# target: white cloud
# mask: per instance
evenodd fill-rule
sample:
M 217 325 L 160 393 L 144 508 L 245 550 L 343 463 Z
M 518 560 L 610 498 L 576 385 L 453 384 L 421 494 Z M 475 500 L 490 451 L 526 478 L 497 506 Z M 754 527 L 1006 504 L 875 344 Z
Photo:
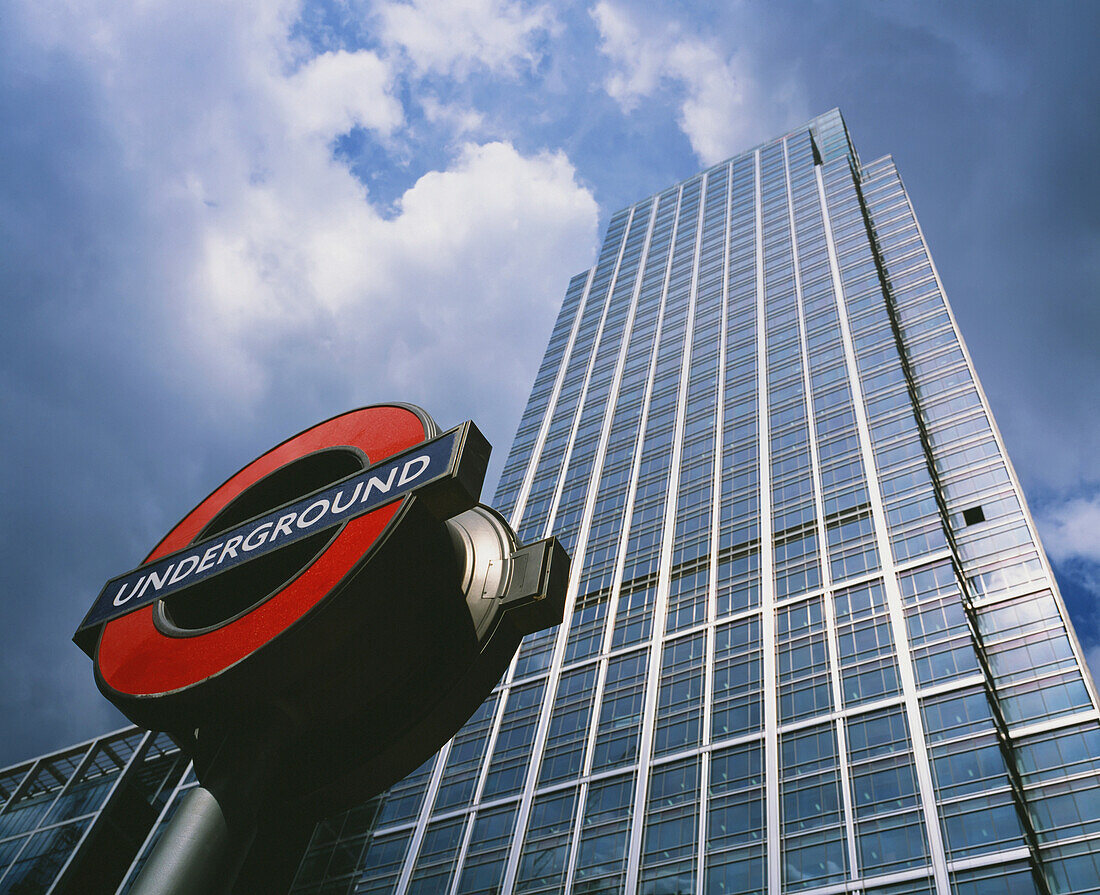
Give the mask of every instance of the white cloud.
M 127 156 L 120 195 L 140 196 L 128 212 L 152 221 L 139 252 L 160 294 L 110 297 L 149 317 L 141 346 L 177 385 L 216 399 L 255 405 L 283 393 L 323 386 L 354 401 L 400 398 L 423 401 L 446 417 L 478 405 L 496 417 L 522 400 L 569 275 L 589 264 L 596 238 L 597 205 L 562 153 L 521 154 L 511 143 L 469 144 L 446 168 L 424 174 L 391 210 L 373 204 L 363 184 L 331 153 L 331 139 L 358 124 L 384 141 L 399 137 L 405 119 L 390 62 L 371 52 L 331 52 L 305 60 L 288 36 L 297 11 L 294 3 L 245 11 L 233 4 L 195 3 L 182 7 L 104 2 L 83 7 L 28 7 L 29 32 L 45 51 L 66 55 L 90 82 L 99 120 Z M 501 4 L 471 3 L 431 13 L 411 5 L 393 13 L 424 17 L 430 31 L 454 26 L 452 50 L 477 54 L 499 66 L 528 52 L 526 41 L 547 15 Z M 458 120 L 473 128 L 479 121 L 472 111 Z
M 616 3 L 601 0 L 590 10 L 601 37 L 600 50 L 614 65 L 603 86 L 627 113 L 637 109 L 643 99 L 651 98 L 668 85 L 680 91 L 678 123 L 698 158 L 705 164 L 713 164 L 805 118 L 803 106 L 792 83 L 782 83 L 769 93 L 754 75 L 750 58 L 744 51 L 729 51 L 716 38 L 684 33 L 678 23 L 645 21 Z
M 591 11 L 601 37 L 600 51 L 621 67 L 609 75 L 605 85 L 606 90 L 627 111 L 636 108 L 641 98 L 649 96 L 656 91 L 664 74 L 664 62 L 667 40 L 650 33 L 643 38 L 642 31 L 626 12 L 611 4 L 602 0 Z
M 1076 498 L 1046 507 L 1038 516 L 1037 520 L 1045 548 L 1053 562 L 1078 561 L 1100 564 L 1100 493 L 1089 498 Z
M 528 8 L 521 3 L 508 0 L 398 0 L 379 3 L 376 9 L 382 25 L 383 37 L 388 44 L 402 48 L 419 72 L 433 72 L 461 77 L 476 69 L 485 69 L 498 73 L 515 73 L 521 63 L 530 67 L 538 63 L 539 55 L 536 47 L 539 37 L 556 29 L 554 18 L 548 6 L 538 5 Z
M 350 386 L 364 378 L 390 398 L 398 396 L 445 408 L 456 402 L 477 405 L 487 412 L 503 398 L 516 402 L 529 386 L 532 351 L 539 351 L 564 285 L 563 272 L 587 265 L 595 239 L 596 205 L 590 194 L 576 184 L 572 166 L 561 153 L 524 157 L 510 143 L 467 144 L 449 170 L 426 173 L 398 202 L 396 216 L 386 219 L 336 176 L 316 178 L 327 190 L 308 205 L 285 203 L 277 182 L 244 191 L 237 214 L 225 228 L 210 228 L 203 261 L 205 311 L 198 316 L 209 363 L 217 363 L 239 380 L 269 385 L 263 365 L 275 344 L 293 334 L 324 333 L 327 361 L 345 371 Z
M 326 141 L 359 125 L 383 136 L 388 136 L 404 122 L 402 105 L 392 94 L 392 75 L 385 63 L 372 52 L 361 50 L 354 52 L 341 51 L 325 53 L 310 60 L 281 85 L 288 127 L 299 133 L 313 134 Z
M 485 126 L 485 117 L 475 109 L 463 107 L 455 104 L 447 104 L 442 102 L 436 97 L 426 93 L 420 97 L 419 102 L 427 120 L 434 124 L 442 124 L 447 126 L 458 135 L 470 134 L 484 130 Z

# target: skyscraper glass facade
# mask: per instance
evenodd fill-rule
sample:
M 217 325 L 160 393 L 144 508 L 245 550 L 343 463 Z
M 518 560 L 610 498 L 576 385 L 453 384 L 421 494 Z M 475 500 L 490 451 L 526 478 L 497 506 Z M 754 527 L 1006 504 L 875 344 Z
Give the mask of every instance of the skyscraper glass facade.
M 1100 892 L 1100 727 L 1096 692 L 907 195 L 890 157 L 862 164 L 836 111 L 612 215 L 595 267 L 571 280 L 493 502 L 527 541 L 555 533 L 574 557 L 564 624 L 528 637 L 494 693 L 439 755 L 381 797 L 318 825 L 292 886 L 293 893 L 436 895 L 827 893 L 974 895 Z M 27 860 L 10 820 L 29 791 L 23 778 L 1 792 L 0 893 Z

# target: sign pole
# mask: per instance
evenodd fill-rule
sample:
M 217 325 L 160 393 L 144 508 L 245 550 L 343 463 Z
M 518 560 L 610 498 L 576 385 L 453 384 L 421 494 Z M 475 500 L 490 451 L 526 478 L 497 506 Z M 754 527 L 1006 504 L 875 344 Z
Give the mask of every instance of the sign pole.
M 195 730 L 194 768 L 202 783 L 187 791 L 135 881 L 132 895 L 229 895 L 256 836 L 257 817 L 272 786 L 272 773 L 289 724 L 282 712 L 272 708 L 263 719 L 253 718 L 251 724 L 223 732 Z
M 131 891 L 131 895 L 222 895 L 229 892 L 255 835 L 254 824 L 246 830 L 234 829 L 214 794 L 200 785 L 187 792 L 140 873 Z

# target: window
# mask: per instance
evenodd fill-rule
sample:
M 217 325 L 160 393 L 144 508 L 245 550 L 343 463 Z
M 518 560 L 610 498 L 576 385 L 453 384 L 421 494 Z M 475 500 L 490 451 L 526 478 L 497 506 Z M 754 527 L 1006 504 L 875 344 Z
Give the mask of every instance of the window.
M 694 758 L 657 767 L 651 771 L 640 871 L 640 888 L 642 895 L 690 894 L 694 892 L 695 862 L 698 824 L 699 758 Z
M 531 745 L 533 741 L 544 689 L 544 682 L 513 688 L 509 694 L 483 790 L 484 799 L 499 797 L 521 791 L 531 755 Z
M 712 704 L 712 739 L 717 741 L 760 728 L 762 721 L 762 657 L 758 615 L 741 621 L 718 626 L 715 630 L 715 647 Z
M 666 643 L 663 649 L 661 675 L 658 692 L 656 726 L 654 737 L 654 755 L 661 755 L 699 744 L 701 736 L 703 689 L 703 665 L 706 634 L 701 633 Z
M 580 773 L 583 762 L 583 752 L 588 730 L 590 713 L 595 690 L 597 666 L 593 664 L 562 675 L 559 682 L 557 696 L 549 726 L 539 779 L 541 784 L 575 777 Z
M 1005 790 L 998 793 L 983 795 L 941 805 L 947 855 L 949 860 L 1025 846 L 1026 843 L 1011 791 Z
M 448 889 L 461 844 L 466 818 L 462 816 L 455 819 L 430 824 L 424 835 L 408 889 L 409 895 L 435 895 Z
M 501 808 L 480 812 L 474 824 L 457 890 L 457 895 L 498 895 L 505 867 L 505 861 L 512 836 L 517 806 L 513 804 Z
M 520 861 L 515 890 L 518 895 L 535 895 L 539 893 L 558 893 L 564 889 L 565 877 L 572 838 L 576 795 L 576 790 L 572 788 L 537 797 L 533 803 Z
M 982 506 L 978 505 L 967 508 L 963 510 L 963 518 L 966 526 L 970 526 L 984 522 L 986 519 Z
M 635 787 L 634 775 L 594 781 L 589 787 L 582 826 L 573 891 L 580 895 L 620 891 L 624 884 L 627 850 Z
M 438 812 L 470 804 L 476 785 L 497 703 L 497 695 L 491 695 L 479 708 L 454 737 L 437 793 L 434 810 Z M 434 758 L 412 775 L 399 783 L 387 794 L 382 816 L 382 823 L 394 823 L 415 818 L 434 763 Z M 396 795 L 398 800 L 391 805 L 391 801 Z M 416 783 L 410 787 L 410 781 L 415 778 Z
M 881 580 L 839 591 L 834 596 L 843 695 L 845 706 L 851 706 L 895 695 L 900 692 L 900 686 L 889 614 Z
M 372 838 L 362 862 L 362 869 L 356 889 L 356 895 L 385 895 L 394 889 L 401 870 L 413 831 L 411 829 L 396 834 Z
M 847 853 L 840 801 L 839 778 L 835 730 L 832 724 L 824 724 L 781 737 L 781 800 L 784 886 L 789 890 L 809 888 L 843 880 L 847 873 Z
M 777 610 L 777 627 L 776 634 L 779 687 L 780 722 L 788 722 L 832 711 L 832 706 L 822 597 Z
M 1035 880 L 1031 868 L 1024 862 L 1017 862 L 961 871 L 952 874 L 952 891 L 958 895 L 1038 895 L 1046 889 L 1040 889 Z
M 594 771 L 631 763 L 637 754 L 643 702 L 648 651 L 641 650 L 611 659 L 608 665 L 592 761 Z
M 852 804 L 855 815 L 857 846 L 861 872 L 868 877 L 927 865 L 929 855 L 907 722 L 901 709 L 892 708 L 848 719 Z

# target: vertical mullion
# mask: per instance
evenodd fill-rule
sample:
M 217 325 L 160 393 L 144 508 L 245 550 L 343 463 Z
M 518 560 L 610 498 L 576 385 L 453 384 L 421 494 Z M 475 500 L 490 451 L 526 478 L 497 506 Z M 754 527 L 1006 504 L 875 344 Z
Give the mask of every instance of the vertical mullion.
M 543 422 L 530 459 L 512 517 L 512 528 L 518 532 L 523 513 L 538 469 L 542 454 L 556 410 L 562 387 L 576 343 L 598 264 L 590 269 L 581 297 L 578 301 L 576 313 L 568 344 L 562 355 L 553 393 L 546 409 Z M 504 680 L 504 685 L 510 685 L 514 679 L 516 665 L 520 650 L 516 650 L 510 662 Z M 493 737 L 502 717 L 503 707 L 498 705 L 493 727 Z M 579 397 L 575 418 L 579 419 L 581 395 Z M 563 454 L 563 469 L 567 459 L 567 454 Z M 624 228 L 624 240 L 627 233 Z M 595 352 L 595 344 L 591 350 Z
M 627 847 L 627 874 L 625 891 L 636 891 L 640 858 L 642 822 L 645 812 L 646 777 L 647 771 L 646 763 L 649 753 L 648 738 L 655 708 L 657 683 L 654 679 L 653 671 L 655 655 L 659 656 L 659 646 L 657 614 L 657 595 L 651 625 L 643 709 L 643 715 L 639 731 L 639 742 L 635 785 L 634 810 Z M 668 291 L 675 257 L 676 241 L 678 235 L 684 188 L 681 184 L 677 201 L 677 207 L 670 237 L 669 254 L 662 291 L 662 311 L 667 308 Z M 654 376 L 659 360 L 661 341 L 656 342 L 654 360 Z M 643 430 L 643 441 L 639 446 L 639 461 L 645 446 Z
M 767 353 L 761 175 L 760 152 L 758 148 L 754 153 L 754 176 L 757 327 L 757 384 L 759 475 L 761 642 L 762 647 L 766 819 L 767 841 L 767 878 L 769 892 L 780 892 L 782 884 L 782 856 L 778 738 L 778 689 L 776 651 L 775 589 L 773 562 L 772 503 L 770 460 L 770 427 L 768 413 Z
M 681 357 L 682 361 L 669 471 L 669 496 L 666 503 L 650 642 L 650 663 L 647 669 L 646 695 L 639 747 L 638 771 L 628 857 L 626 892 L 637 891 L 641 860 L 648 788 L 649 767 L 655 732 L 656 711 L 660 682 L 662 647 L 664 640 L 678 493 L 678 472 L 682 450 L 690 356 L 692 345 L 697 279 L 706 194 L 706 179 L 702 178 L 697 202 L 694 253 Z M 671 247 L 669 277 L 675 260 L 675 234 Z
M 0 803 L 0 815 L 3 815 L 5 809 L 20 792 L 27 784 L 31 773 L 38 765 L 41 759 L 26 765 L 27 769 L 16 785 L 12 788 L 11 793 L 6 800 Z
M 658 308 L 658 321 L 651 339 L 651 358 L 647 373 L 646 387 L 638 423 L 638 443 L 631 465 L 631 472 L 623 507 L 623 522 L 615 557 L 615 562 L 609 593 L 609 606 L 600 649 L 602 657 L 597 702 L 601 701 L 603 678 L 606 672 L 607 654 L 612 649 L 614 626 L 617 618 L 618 596 L 623 580 L 631 514 L 633 513 L 641 458 L 641 440 L 644 436 L 653 384 L 665 304 L 663 293 Z M 656 223 L 659 202 L 655 200 L 643 260 L 647 262 L 653 229 Z M 645 271 L 644 263 L 640 261 L 634 298 L 635 306 L 639 298 Z M 591 748 L 586 753 L 585 768 L 590 769 Z M 672 247 L 670 242 L 666 271 L 671 263 Z M 591 732 L 593 745 L 595 737 L 595 724 Z M 600 446 L 605 451 L 606 443 Z M 634 325 L 631 318 L 631 332 Z M 616 382 L 616 395 L 619 386 Z M 676 206 L 678 212 L 679 197 Z
M 858 858 L 845 725 L 842 716 L 844 706 L 840 675 L 840 665 L 834 602 L 831 593 L 832 581 L 829 557 L 819 453 L 803 299 L 798 243 L 791 186 L 789 153 L 786 138 L 783 144 L 788 220 L 791 242 L 805 398 L 818 537 L 818 552 L 822 579 L 824 616 L 826 624 L 826 639 L 837 742 L 841 805 L 846 833 L 850 880 L 859 878 L 861 871 Z
M 609 284 L 587 360 L 584 382 L 579 393 L 571 424 L 570 434 L 556 482 L 545 530 L 551 529 L 561 495 L 570 458 L 611 297 L 612 282 Z M 510 662 L 494 713 L 493 722 L 486 743 L 486 749 L 479 768 L 472 805 L 477 807 L 482 793 L 512 687 L 519 650 Z M 403 893 L 408 885 L 423 838 L 430 819 L 431 809 L 442 775 L 442 762 L 434 770 L 409 849 L 396 892 Z M 588 302 L 592 299 L 592 285 L 599 263 L 590 270 L 578 308 L 568 348 L 563 354 L 558 378 L 555 385 L 554 406 L 569 365 Z M 541 446 L 533 455 L 525 479 L 524 488 L 528 493 L 541 458 Z M 630 222 L 628 217 L 616 258 L 616 270 L 624 250 Z M 553 413 L 549 408 L 539 437 L 543 444 L 553 417 Z M 572 606 L 572 596 L 567 596 L 564 618 L 568 619 Z M 443 760 L 448 756 L 452 740 L 439 755 Z M 470 830 L 463 829 L 463 851 Z M 518 522 L 521 505 L 517 498 L 517 512 L 513 514 Z M 457 863 L 452 881 L 457 878 L 461 868 Z M 522 494 L 525 502 L 529 494 Z
M 646 235 L 636 271 L 629 312 L 624 328 L 620 350 L 608 395 L 604 418 L 604 425 L 593 461 L 591 479 L 578 532 L 577 546 L 574 553 L 583 559 L 585 554 L 609 440 L 622 381 L 622 375 L 627 360 L 637 307 L 639 300 L 658 210 L 659 200 L 653 200 Z M 608 589 L 608 606 L 600 648 L 601 655 L 607 651 L 616 615 L 616 577 L 621 585 L 621 568 L 620 557 L 616 556 L 611 583 Z M 575 581 L 572 586 L 574 590 L 578 590 L 584 562 L 575 562 L 572 571 Z M 628 493 L 624 499 L 624 514 L 629 512 L 632 495 Z M 620 542 L 621 550 L 625 542 Z
M 453 741 L 453 737 L 436 755 L 436 765 L 433 769 L 420 811 L 407 848 L 401 871 L 393 893 L 405 893 L 408 887 L 429 821 L 440 782 Z M 499 715 L 491 735 L 495 737 L 499 724 Z M 500 703 L 504 701 L 502 692 Z
M 709 566 L 707 584 L 706 639 L 704 647 L 703 711 L 701 741 L 704 750 L 700 770 L 699 811 L 696 878 L 696 890 L 704 892 L 709 793 L 711 729 L 712 725 L 715 636 L 715 624 L 717 616 L 717 577 L 721 507 L 721 483 L 724 415 L 727 325 L 728 319 L 728 281 L 730 258 L 730 237 L 732 209 L 733 177 L 732 162 L 725 165 L 726 188 L 723 236 L 723 255 L 721 289 L 721 316 L 716 379 L 710 526 Z
M 626 553 L 640 470 L 643 444 L 656 370 L 667 296 L 667 284 L 670 275 L 682 193 L 682 189 L 677 193 L 676 204 L 673 212 L 665 274 L 658 309 L 658 319 L 652 339 L 651 355 L 641 413 L 638 424 L 638 443 L 633 459 L 624 512 L 611 591 L 613 596 L 620 592 L 624 573 Z M 582 773 L 585 778 L 590 777 L 595 744 L 597 737 L 608 664 L 617 612 L 617 601 L 612 599 L 601 647 L 602 656 L 598 673 L 596 697 L 593 702 Z M 579 845 L 589 782 L 582 782 L 577 798 L 577 810 L 574 826 L 574 846 Z M 578 850 L 575 846 L 571 851 L 567 873 L 565 891 L 570 892 L 574 880 Z M 639 284 L 645 275 L 642 267 L 639 272 Z M 657 220 L 654 216 L 651 229 Z
M 593 460 L 571 566 L 569 590 L 572 594 L 571 603 L 576 600 L 584 565 L 584 558 L 613 416 L 626 358 L 646 260 L 656 217 L 658 202 L 653 201 L 622 336 L 620 348 L 603 412 L 604 424 Z M 501 892 L 512 892 L 522 850 L 522 843 L 536 789 L 551 716 L 554 708 L 569 631 L 571 612 L 565 612 L 556 642 L 532 749 L 532 755 L 514 826 L 512 843 L 501 888 Z M 588 374 L 590 379 L 600 346 L 603 325 L 612 304 L 623 257 L 626 251 L 637 206 L 630 210 L 614 272 L 608 286 L 604 316 L 590 362 Z M 587 380 L 575 422 L 574 435 L 579 426 L 588 386 Z M 557 499 L 560 499 L 568 468 L 568 463 L 563 468 Z M 552 511 L 549 525 L 553 524 L 556 507 Z
M 553 389 L 548 399 L 539 432 L 531 451 L 524 477 L 510 520 L 513 529 L 518 529 L 534 479 L 538 464 L 549 430 L 568 366 L 568 361 L 571 355 L 581 323 L 584 306 L 590 291 L 596 268 L 595 264 L 589 271 L 586 283 L 581 297 L 578 301 L 568 341 L 563 351 Z
M 465 860 L 467 855 L 474 825 L 477 817 L 482 810 L 479 801 L 475 799 L 472 807 L 466 812 L 463 833 L 451 878 L 447 891 L 448 895 L 455 895 L 464 867 Z
M 905 709 L 909 727 L 925 825 L 931 853 L 933 871 L 938 895 L 949 895 L 950 887 L 933 781 L 911 657 L 903 603 L 897 579 L 877 469 L 874 458 L 867 416 L 851 332 L 821 166 L 815 166 L 819 205 L 821 209 L 832 281 L 844 349 L 848 378 L 857 425 L 861 456 L 866 472 L 867 486 L 888 607 L 892 633 L 895 643 Z
M 635 210 L 632 208 L 623 229 L 623 233 L 612 275 L 608 283 L 601 315 L 594 337 L 586 371 L 584 384 L 579 396 L 570 434 L 568 445 L 565 451 L 554 494 L 548 513 L 543 537 L 549 537 L 553 530 L 569 470 L 576 437 L 584 410 L 593 371 L 601 345 L 603 330 L 612 301 L 617 275 L 630 233 Z M 569 618 L 572 610 L 572 603 L 575 598 L 575 583 L 571 581 L 571 592 L 566 608 L 565 618 Z M 581 529 L 578 525 L 578 540 Z M 579 575 L 575 580 L 579 581 Z

